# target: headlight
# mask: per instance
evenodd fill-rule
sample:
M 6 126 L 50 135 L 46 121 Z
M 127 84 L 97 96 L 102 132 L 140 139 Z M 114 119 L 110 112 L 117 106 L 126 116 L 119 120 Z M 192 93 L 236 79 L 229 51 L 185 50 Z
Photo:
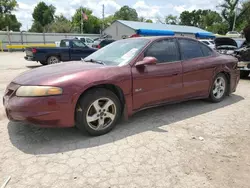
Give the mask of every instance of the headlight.
M 23 97 L 31 97 L 46 96 L 61 95 L 63 91 L 61 88 L 48 86 L 20 86 L 16 92 L 16 96 Z

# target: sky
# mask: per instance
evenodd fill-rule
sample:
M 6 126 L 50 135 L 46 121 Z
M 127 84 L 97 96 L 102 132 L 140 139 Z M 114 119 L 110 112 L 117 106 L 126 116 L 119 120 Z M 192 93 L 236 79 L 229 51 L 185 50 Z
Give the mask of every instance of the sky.
M 123 6 L 126 5 L 136 9 L 138 15 L 154 21 L 158 18 L 163 18 L 167 15 L 171 14 L 175 15 L 179 15 L 182 11 L 186 10 L 190 11 L 196 9 L 210 9 L 218 11 L 218 8 L 216 7 L 221 0 L 125 0 L 64 0 L 43 0 L 48 4 L 53 4 L 56 8 L 56 14 L 62 14 L 66 17 L 70 19 L 75 12 L 75 10 L 81 6 L 91 9 L 93 11 L 93 15 L 100 17 L 102 16 L 102 5 L 105 4 L 105 17 L 113 14 Z M 32 14 L 33 10 L 36 5 L 40 0 L 17 0 L 19 6 L 15 13 L 18 19 L 22 24 L 22 30 L 26 30 L 31 27 L 32 23 Z

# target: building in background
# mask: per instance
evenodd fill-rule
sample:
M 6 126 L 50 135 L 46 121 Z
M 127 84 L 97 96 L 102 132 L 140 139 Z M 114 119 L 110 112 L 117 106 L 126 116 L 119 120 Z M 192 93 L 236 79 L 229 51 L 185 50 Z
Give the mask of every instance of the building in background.
M 105 29 L 104 29 L 103 33 L 106 34 L 111 35 L 113 39 L 117 40 L 125 38 L 132 36 L 139 36 L 137 35 L 146 36 L 155 36 L 160 35 L 160 36 L 164 35 L 173 36 L 173 35 L 178 36 L 184 36 L 196 38 L 215 38 L 214 34 L 194 26 L 173 25 L 157 23 L 150 23 L 131 21 L 119 20 L 115 20 L 110 26 Z

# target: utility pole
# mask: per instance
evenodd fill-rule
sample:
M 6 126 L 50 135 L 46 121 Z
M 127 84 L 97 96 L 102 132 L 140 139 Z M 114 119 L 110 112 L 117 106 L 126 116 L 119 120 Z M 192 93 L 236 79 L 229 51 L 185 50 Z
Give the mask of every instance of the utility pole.
M 101 35 L 104 29 L 104 25 L 105 11 L 105 7 L 103 3 L 102 8 L 102 30 Z
M 232 32 L 233 31 L 235 30 L 236 19 L 238 10 L 238 5 L 240 1 L 239 0 L 235 8 L 235 12 L 234 19 Z
M 80 32 L 82 35 L 83 31 L 83 14 L 82 7 L 80 8 L 81 14 L 80 12 L 81 16 L 81 25 Z

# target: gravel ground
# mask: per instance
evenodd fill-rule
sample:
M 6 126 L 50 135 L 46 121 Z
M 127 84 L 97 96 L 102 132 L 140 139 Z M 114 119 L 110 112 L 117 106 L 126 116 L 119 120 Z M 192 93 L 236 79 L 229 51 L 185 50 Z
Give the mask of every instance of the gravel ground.
M 142 187 L 199 188 L 248 188 L 250 175 L 250 79 L 241 80 L 235 93 L 228 97 L 222 103 L 212 104 L 203 100 L 198 100 L 146 110 L 136 114 L 126 122 L 121 122 L 113 131 L 106 135 L 98 137 L 90 137 L 82 134 L 74 128 L 66 129 L 43 129 L 26 124 L 10 122 L 6 119 L 2 105 L 0 105 L 0 185 L 11 175 L 11 179 L 6 188 L 53 187 L 102 187 L 113 188 L 117 187 L 132 188 Z M 24 53 L 0 53 L 1 72 L 0 77 L 0 97 L 2 97 L 6 85 L 21 72 L 40 66 L 34 62 L 28 62 L 23 59 Z

